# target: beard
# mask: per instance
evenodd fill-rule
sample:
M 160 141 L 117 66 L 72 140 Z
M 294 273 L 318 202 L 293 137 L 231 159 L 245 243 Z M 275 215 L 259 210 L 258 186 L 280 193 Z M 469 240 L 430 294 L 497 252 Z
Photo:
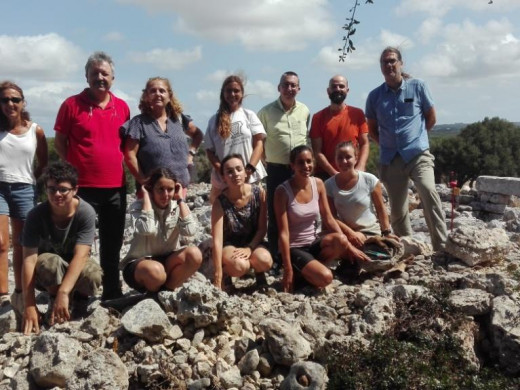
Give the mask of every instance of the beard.
M 346 93 L 339 91 L 334 91 L 336 92 L 329 93 L 329 98 L 332 103 L 337 104 L 342 104 L 346 98 Z

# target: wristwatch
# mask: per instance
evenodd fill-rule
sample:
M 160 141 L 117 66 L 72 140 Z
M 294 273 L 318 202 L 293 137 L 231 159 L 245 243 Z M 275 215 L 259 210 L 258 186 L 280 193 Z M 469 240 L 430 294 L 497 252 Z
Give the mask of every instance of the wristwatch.
M 185 202 L 186 201 L 182 198 L 181 198 L 177 200 L 177 204 L 180 205 L 180 204 Z
M 189 149 L 189 154 L 193 156 L 196 156 L 197 155 L 197 151 L 192 149 Z
M 385 230 L 384 230 L 381 232 L 382 236 L 387 236 L 392 233 L 391 229 L 387 229 Z

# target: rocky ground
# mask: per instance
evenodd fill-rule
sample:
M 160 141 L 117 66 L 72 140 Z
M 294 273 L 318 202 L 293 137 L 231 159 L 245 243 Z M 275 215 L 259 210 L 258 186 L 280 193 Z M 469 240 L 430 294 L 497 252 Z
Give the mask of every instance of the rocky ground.
M 293 294 L 281 293 L 281 276 L 275 273 L 267 276 L 268 285 L 257 287 L 253 276 L 234 281 L 228 292 L 215 289 L 204 275 L 211 275 L 209 264 L 210 208 L 206 201 L 209 187 L 201 183 L 190 188 L 188 201 L 198 218 L 201 228 L 194 242 L 202 248 L 207 263 L 199 273 L 178 290 L 140 297 L 125 287 L 125 292 L 134 303 L 126 307 L 104 308 L 97 299 L 91 300 L 84 318 L 51 327 L 44 325 L 40 335 L 24 336 L 17 332 L 18 320 L 10 306 L 0 310 L 0 329 L 3 335 L 0 341 L 0 389 L 27 389 L 50 388 L 83 389 L 324 389 L 331 373 L 326 371 L 331 352 L 340 345 L 346 345 L 356 340 L 366 342 L 372 335 L 386 332 L 395 323 L 398 309 L 418 300 L 436 300 L 434 286 L 449 286 L 449 303 L 463 314 L 463 324 L 455 330 L 449 324 L 437 319 L 438 332 L 456 332 L 464 348 L 464 359 L 477 368 L 490 362 L 498 364 L 506 375 L 520 376 L 520 258 L 518 248 L 519 241 L 520 209 L 507 206 L 502 218 L 486 221 L 476 218 L 475 204 L 471 205 L 472 192 L 455 210 L 453 228 L 445 253 L 432 253 L 422 211 L 418 208 L 411 212 L 415 237 L 403 239 L 406 254 L 393 268 L 378 274 L 339 274 L 330 286 L 320 291 L 305 286 Z M 439 188 L 449 224 L 451 218 L 450 189 Z M 46 313 L 48 296 L 39 294 L 40 310 Z M 132 231 L 127 230 L 123 251 L 127 250 Z

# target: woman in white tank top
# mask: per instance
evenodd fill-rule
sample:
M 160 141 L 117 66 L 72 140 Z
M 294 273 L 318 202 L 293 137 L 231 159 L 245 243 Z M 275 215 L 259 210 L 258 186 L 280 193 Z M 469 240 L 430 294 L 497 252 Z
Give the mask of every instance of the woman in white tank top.
M 47 143 L 43 129 L 35 123 L 31 122 L 29 114 L 25 109 L 25 101 L 22 89 L 14 83 L 8 81 L 0 82 L 0 301 L 2 305 L 9 303 L 8 286 L 9 218 L 11 222 L 11 226 L 13 246 L 13 260 L 15 280 L 15 292 L 12 298 L 15 309 L 19 310 L 23 307 L 21 289 L 22 248 L 20 242 L 20 238 L 26 216 L 29 210 L 34 207 L 36 179 L 39 177 L 47 163 Z M 38 161 L 36 169 L 32 169 L 35 155 Z
M 336 221 L 331 214 L 324 185 L 321 179 L 312 176 L 314 165 L 312 150 L 304 144 L 293 149 L 290 154 L 290 164 L 294 174 L 292 178 L 278 186 L 275 193 L 275 211 L 279 232 L 279 246 L 282 258 L 284 270 L 283 283 L 284 291 L 289 292 L 293 289 L 293 268 L 310 284 L 319 288 L 325 287 L 333 281 L 333 274 L 325 264 L 335 259 L 349 259 L 370 260 L 365 254 L 353 246 L 342 232 Z M 320 215 L 327 233 L 318 237 L 315 227 L 316 219 Z

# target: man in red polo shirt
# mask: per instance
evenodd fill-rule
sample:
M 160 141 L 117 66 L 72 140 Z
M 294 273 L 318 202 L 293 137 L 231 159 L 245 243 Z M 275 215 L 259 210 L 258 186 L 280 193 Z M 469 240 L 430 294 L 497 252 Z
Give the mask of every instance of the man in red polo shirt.
M 67 98 L 61 106 L 55 124 L 55 146 L 60 157 L 75 166 L 79 174 L 79 196 L 93 206 L 97 214 L 99 226 L 100 250 L 100 262 L 104 272 L 102 300 L 117 298 L 122 295 L 118 267 L 120 250 L 122 243 L 126 210 L 126 193 L 124 180 L 123 159 L 119 127 L 131 117 L 128 105 L 110 92 L 114 77 L 114 65 L 110 56 L 103 52 L 95 52 L 89 57 L 85 67 L 86 79 L 89 87 L 79 94 Z
M 335 162 L 335 147 L 340 143 L 346 141 L 352 141 L 359 149 L 359 157 L 355 168 L 364 171 L 369 152 L 368 129 L 363 111 L 358 108 L 344 104 L 349 89 L 347 79 L 339 74 L 330 79 L 327 91 L 331 104 L 327 107 L 313 115 L 310 133 L 311 142 L 316 162 L 316 166 L 315 175 L 325 180 L 339 172 L 338 171 Z

